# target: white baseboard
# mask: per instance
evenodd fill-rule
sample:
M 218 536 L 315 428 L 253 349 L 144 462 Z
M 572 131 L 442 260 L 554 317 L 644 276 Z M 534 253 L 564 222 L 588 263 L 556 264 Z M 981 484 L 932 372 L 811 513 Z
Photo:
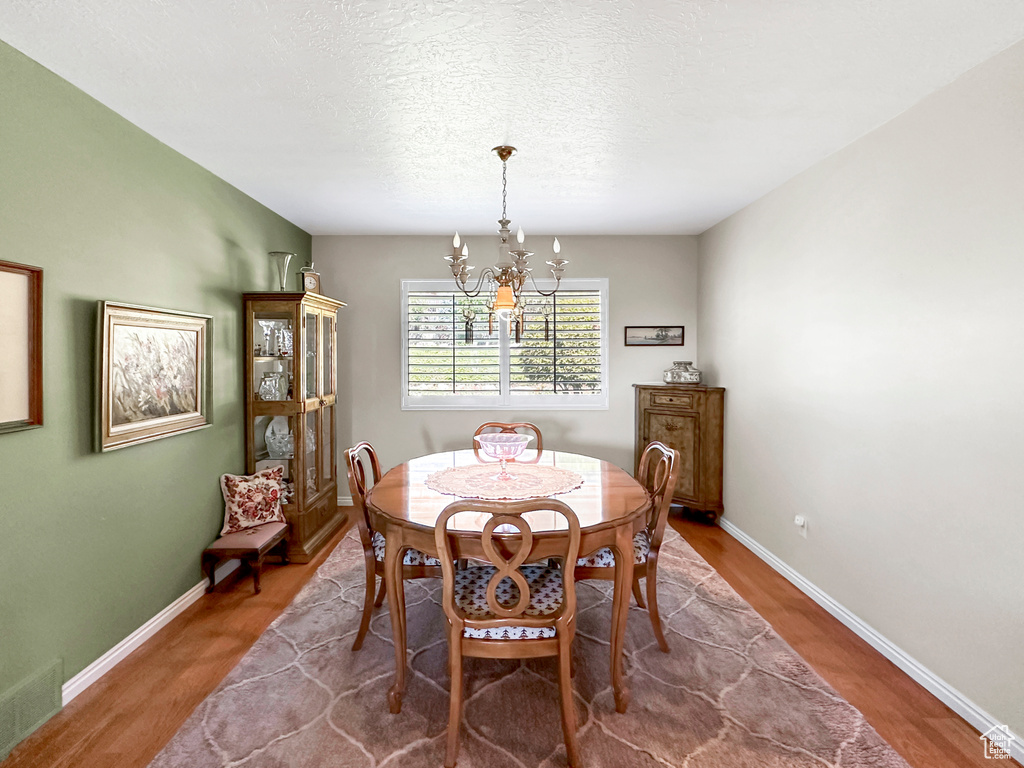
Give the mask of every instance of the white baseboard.
M 120 662 L 152 636 L 205 594 L 208 581 L 204 578 L 201 582 L 184 594 L 83 670 L 62 685 L 62 707 L 66 705 Z M 215 571 L 215 583 L 219 583 L 240 566 L 240 560 L 229 560 L 219 565 Z M 338 506 L 353 506 L 353 501 L 351 496 L 338 496 Z
M 62 706 L 67 706 L 68 703 L 94 683 L 152 636 L 205 594 L 208 579 L 203 580 L 161 611 L 83 670 L 62 685 Z M 215 568 L 215 583 L 219 583 L 225 577 L 239 567 L 240 561 L 230 560 Z
M 987 733 L 990 729 L 1004 725 L 960 692 L 893 643 L 872 627 L 805 578 L 727 519 L 723 518 L 718 521 L 720 526 L 834 617 L 864 640 L 981 733 Z M 1009 751 L 1012 757 L 1019 762 L 1024 763 L 1024 741 L 1013 733 Z

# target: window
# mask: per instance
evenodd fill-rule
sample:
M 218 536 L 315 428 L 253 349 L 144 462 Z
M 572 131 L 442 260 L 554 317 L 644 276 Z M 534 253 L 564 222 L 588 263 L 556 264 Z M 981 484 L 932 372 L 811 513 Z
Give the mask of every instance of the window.
M 607 279 L 568 279 L 554 296 L 544 297 L 534 291 L 523 291 L 525 312 L 519 340 L 514 337 L 514 325 L 495 316 L 490 324 L 485 304 L 487 292 L 470 299 L 453 287 L 451 280 L 402 281 L 403 409 L 540 409 L 607 408 Z M 554 281 L 539 281 L 542 290 L 550 290 Z

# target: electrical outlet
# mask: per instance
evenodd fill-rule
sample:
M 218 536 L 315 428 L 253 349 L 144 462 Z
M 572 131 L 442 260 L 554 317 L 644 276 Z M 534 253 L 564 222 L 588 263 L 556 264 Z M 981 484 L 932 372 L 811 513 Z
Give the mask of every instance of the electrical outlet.
M 806 518 L 802 515 L 795 515 L 793 523 L 797 526 L 799 534 L 806 539 L 807 537 L 807 522 Z

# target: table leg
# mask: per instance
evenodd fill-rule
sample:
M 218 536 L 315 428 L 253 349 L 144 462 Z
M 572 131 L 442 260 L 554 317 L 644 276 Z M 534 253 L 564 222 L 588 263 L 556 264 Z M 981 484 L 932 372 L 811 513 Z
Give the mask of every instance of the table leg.
M 405 687 L 406 663 L 406 645 L 404 592 L 401 573 L 402 547 L 401 535 L 393 529 L 386 534 L 385 566 L 384 571 L 395 655 L 395 680 L 388 694 L 389 711 L 393 714 L 401 712 L 402 698 Z
M 617 712 L 624 713 L 628 707 L 630 696 L 624 672 L 624 646 L 634 567 L 633 559 L 632 532 L 628 527 L 620 526 L 616 532 L 616 538 L 613 550 L 615 557 L 615 574 L 612 615 L 611 652 L 611 677 Z

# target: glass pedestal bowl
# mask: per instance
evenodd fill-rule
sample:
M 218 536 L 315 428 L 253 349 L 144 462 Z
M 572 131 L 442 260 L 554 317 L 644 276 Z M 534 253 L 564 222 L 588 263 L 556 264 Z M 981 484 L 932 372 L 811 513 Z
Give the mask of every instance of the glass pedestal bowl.
M 513 459 L 521 454 L 529 442 L 533 440 L 533 436 L 513 433 L 488 433 L 477 435 L 473 438 L 479 445 L 481 450 L 488 456 L 500 460 L 500 471 L 494 479 L 506 482 L 514 477 L 507 472 L 507 459 Z

